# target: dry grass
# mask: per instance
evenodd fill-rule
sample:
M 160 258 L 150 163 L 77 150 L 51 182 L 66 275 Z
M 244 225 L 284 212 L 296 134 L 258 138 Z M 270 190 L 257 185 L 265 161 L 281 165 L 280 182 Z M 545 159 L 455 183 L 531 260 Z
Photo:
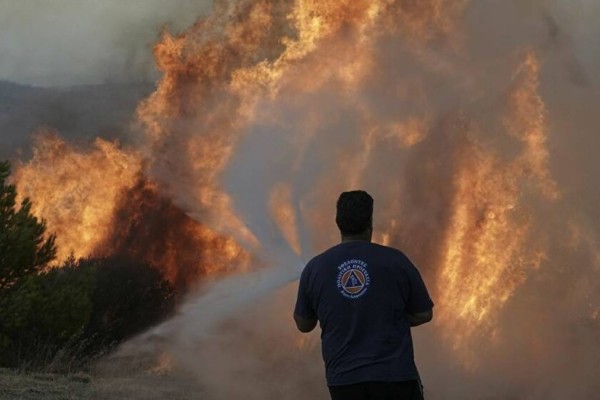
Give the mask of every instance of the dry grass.
M 156 400 L 160 399 L 183 400 L 202 400 L 199 388 L 190 380 L 175 374 L 134 373 L 130 374 L 78 374 L 64 375 L 43 373 L 21 373 L 6 369 L 0 369 L 0 399 L 5 400 L 76 400 Z
M 0 370 L 0 399 L 14 400 L 47 399 L 51 400 L 74 399 L 87 399 L 87 395 L 90 391 L 91 382 L 89 377 L 82 375 L 63 376 L 51 374 L 24 374 L 5 369 Z

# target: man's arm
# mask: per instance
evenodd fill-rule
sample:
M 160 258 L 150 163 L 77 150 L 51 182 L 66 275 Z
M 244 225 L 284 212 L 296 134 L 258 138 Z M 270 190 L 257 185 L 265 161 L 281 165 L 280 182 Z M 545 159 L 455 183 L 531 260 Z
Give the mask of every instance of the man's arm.
M 309 277 L 311 264 L 309 263 L 302 272 L 299 282 L 297 300 L 293 316 L 297 327 L 301 332 L 306 333 L 312 331 L 315 327 L 318 319 L 313 305 L 310 298 L 310 281 Z
M 294 313 L 294 319 L 296 323 L 298 330 L 299 330 L 304 333 L 308 333 L 314 329 L 317 323 L 317 318 L 309 319 L 303 317 L 298 315 L 299 314 Z
M 406 308 L 407 317 L 411 327 L 422 325 L 432 320 L 433 316 L 433 308 L 434 304 L 430 297 L 424 281 L 416 267 L 412 263 L 403 253 L 401 253 L 403 258 L 405 268 L 406 276 L 408 280 L 408 296 Z
M 426 323 L 431 321 L 433 317 L 433 311 L 431 308 L 430 310 L 423 312 L 412 314 L 407 314 L 409 322 L 411 327 L 415 327 Z

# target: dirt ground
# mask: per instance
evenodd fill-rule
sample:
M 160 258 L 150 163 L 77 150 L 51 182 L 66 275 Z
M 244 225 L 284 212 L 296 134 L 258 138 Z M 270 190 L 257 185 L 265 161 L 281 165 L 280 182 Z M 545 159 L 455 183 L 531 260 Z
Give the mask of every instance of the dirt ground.
M 64 375 L 41 373 L 21 373 L 6 369 L 0 369 L 0 400 L 7 400 L 101 400 L 140 400 L 144 399 L 153 400 L 163 399 L 180 400 L 201 400 L 202 396 L 199 388 L 189 379 L 172 374 L 140 373 L 135 373 L 128 376 L 113 376 L 105 374 L 99 375 L 94 373 L 88 374 L 80 373 L 68 375 Z

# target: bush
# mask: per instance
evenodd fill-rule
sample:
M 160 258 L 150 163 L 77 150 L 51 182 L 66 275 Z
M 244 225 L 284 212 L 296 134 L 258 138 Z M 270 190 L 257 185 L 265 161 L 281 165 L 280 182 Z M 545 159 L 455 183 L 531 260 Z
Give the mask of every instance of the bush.
M 85 335 L 93 344 L 94 349 L 110 347 L 137 334 L 170 315 L 174 308 L 174 293 L 173 288 L 169 282 L 165 280 L 160 272 L 146 264 L 123 258 L 106 259 L 82 261 L 84 266 L 92 266 L 97 270 L 96 277 L 96 285 L 92 300 L 93 305 L 90 320 L 85 329 Z
M 117 344 L 146 329 L 169 315 L 174 307 L 172 287 L 158 271 L 145 264 L 122 259 L 83 259 L 67 261 L 62 267 L 37 275 L 29 276 L 5 298 L 0 324 L 4 328 L 0 334 L 0 365 L 25 369 L 40 369 L 50 366 L 55 370 L 70 370 L 74 366 L 79 367 L 90 359 L 111 349 Z
M 33 368 L 47 364 L 59 350 L 64 348 L 76 336 L 80 334 L 89 321 L 92 310 L 92 294 L 95 283 L 95 275 L 92 269 L 79 269 L 72 263 L 58 269 L 53 269 L 44 273 L 27 277 L 22 284 L 10 292 L 3 302 L 3 310 L 0 319 L 3 329 L 2 334 L 0 363 L 5 366 L 18 366 L 24 368 Z

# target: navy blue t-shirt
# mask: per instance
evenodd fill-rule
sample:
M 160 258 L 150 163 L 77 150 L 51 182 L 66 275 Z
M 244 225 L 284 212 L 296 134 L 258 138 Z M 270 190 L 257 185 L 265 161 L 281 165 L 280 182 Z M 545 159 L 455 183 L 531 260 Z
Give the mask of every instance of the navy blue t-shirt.
M 434 306 L 418 270 L 401 251 L 365 241 L 352 241 L 339 244 L 312 259 L 306 266 L 301 275 L 295 314 L 308 319 L 318 318 L 322 332 L 322 352 L 325 363 L 327 383 L 332 386 L 374 381 L 389 382 L 417 379 L 418 373 L 414 362 L 413 345 L 407 313 L 413 314 L 428 311 Z

